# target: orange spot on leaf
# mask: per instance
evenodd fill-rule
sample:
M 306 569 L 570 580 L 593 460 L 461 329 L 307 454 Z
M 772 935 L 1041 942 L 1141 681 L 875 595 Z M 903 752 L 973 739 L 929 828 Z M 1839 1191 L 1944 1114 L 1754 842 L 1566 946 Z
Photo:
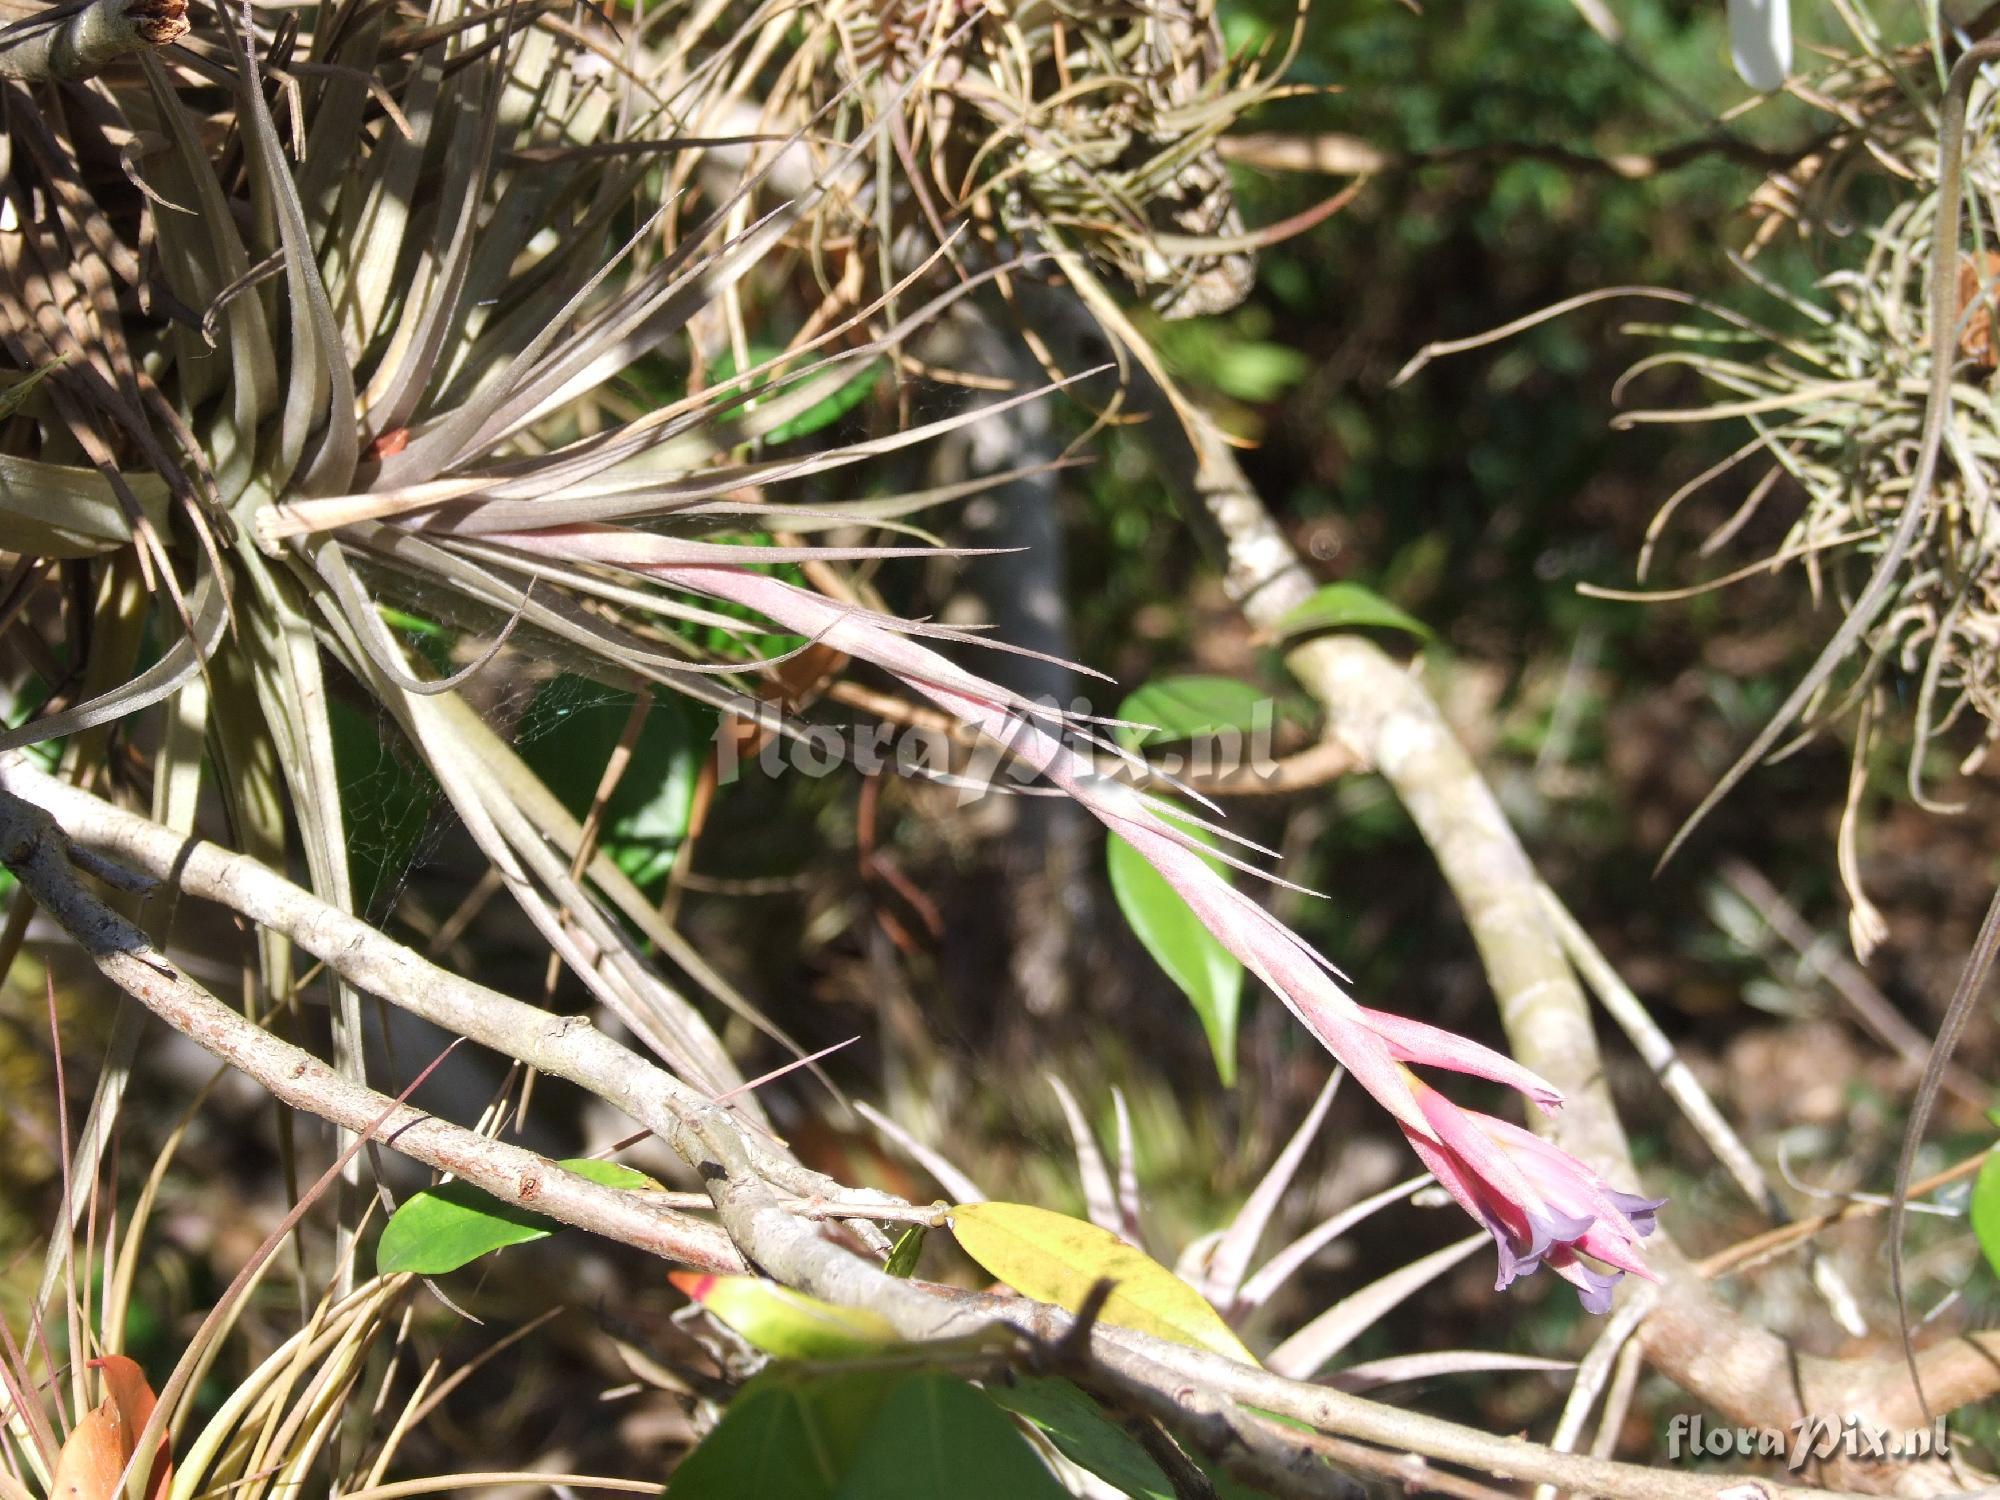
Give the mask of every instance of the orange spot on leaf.
M 366 459 L 376 460 L 397 454 L 407 447 L 411 435 L 408 427 L 396 427 L 383 432 L 369 444 L 365 454 Z

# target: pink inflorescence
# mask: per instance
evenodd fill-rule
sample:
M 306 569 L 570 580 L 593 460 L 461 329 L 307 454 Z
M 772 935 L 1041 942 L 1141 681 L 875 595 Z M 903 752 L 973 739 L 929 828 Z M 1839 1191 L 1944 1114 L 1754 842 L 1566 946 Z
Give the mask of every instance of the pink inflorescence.
M 1639 1249 L 1662 1202 L 1611 1189 L 1585 1163 L 1517 1126 L 1452 1104 L 1411 1073 L 1408 1065 L 1437 1067 L 1505 1083 L 1553 1114 L 1562 1101 L 1557 1090 L 1511 1058 L 1437 1027 L 1358 1005 L 1342 988 L 1323 958 L 1260 904 L 1215 872 L 1202 848 L 1153 798 L 1098 769 L 1072 746 L 1069 723 L 970 672 L 906 633 L 916 627 L 736 566 L 725 549 L 607 527 L 575 526 L 487 538 L 540 553 L 628 568 L 673 586 L 754 609 L 792 631 L 886 670 L 966 723 L 1008 745 L 1014 754 L 1082 804 L 1158 869 L 1225 948 L 1280 998 L 1348 1071 L 1396 1119 L 1413 1148 L 1453 1198 L 1491 1231 L 1500 1251 L 1500 1288 L 1545 1264 L 1576 1287 L 1587 1310 L 1605 1312 L 1621 1272 L 1652 1279 Z

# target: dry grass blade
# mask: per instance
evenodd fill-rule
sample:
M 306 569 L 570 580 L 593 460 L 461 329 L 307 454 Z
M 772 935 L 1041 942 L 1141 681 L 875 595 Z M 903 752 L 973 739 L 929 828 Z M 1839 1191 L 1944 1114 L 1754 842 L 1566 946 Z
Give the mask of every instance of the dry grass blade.
M 1577 1368 L 1574 1361 L 1477 1350 L 1453 1350 L 1384 1358 L 1351 1365 L 1322 1377 L 1330 1387 L 1356 1393 L 1388 1385 L 1432 1380 L 1439 1377 L 1471 1373 L 1522 1372 L 1563 1373 Z
M 928 1173 L 958 1203 L 977 1203 L 987 1201 L 989 1196 L 964 1173 L 943 1156 L 875 1107 L 865 1102 L 857 1102 L 855 1108 L 858 1113 Z
M 1330 1243 L 1380 1209 L 1410 1196 L 1431 1181 L 1428 1172 L 1399 1182 L 1336 1213 L 1273 1255 L 1244 1285 L 1236 1305 L 1248 1309 L 1262 1307 L 1292 1276 Z

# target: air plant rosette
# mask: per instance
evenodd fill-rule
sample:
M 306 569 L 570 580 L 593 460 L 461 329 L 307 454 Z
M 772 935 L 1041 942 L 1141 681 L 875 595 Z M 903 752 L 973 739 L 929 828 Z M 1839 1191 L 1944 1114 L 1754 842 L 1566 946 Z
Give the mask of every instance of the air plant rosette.
M 822 237 L 858 234 L 894 257 L 949 238 L 948 226 L 967 219 L 994 259 L 1034 250 L 1071 250 L 1118 277 L 1170 319 L 1227 311 L 1246 297 L 1254 278 L 1254 236 L 1247 234 L 1216 142 L 1242 115 L 1273 95 L 1288 58 L 1228 55 L 1210 4 L 1181 0 L 1105 5 L 1033 0 L 1024 5 L 903 0 L 877 7 L 825 0 L 797 18 L 785 11 L 765 24 L 802 28 L 803 43 L 785 55 L 765 93 L 758 124 L 782 132 L 830 110 L 827 134 L 840 141 L 879 121 L 887 124 L 867 169 L 838 185 L 813 220 Z
M 954 277 L 927 303 L 913 287 L 927 260 L 874 296 L 829 292 L 777 357 L 702 386 L 697 319 L 717 316 L 736 336 L 786 260 L 780 250 L 898 141 L 899 113 L 878 113 L 830 149 L 812 119 L 761 158 L 770 168 L 813 138 L 832 153 L 815 187 L 767 212 L 749 208 L 768 183 L 756 170 L 691 210 L 682 168 L 712 142 L 678 134 L 761 65 L 754 28 L 710 54 L 649 49 L 565 8 L 483 10 L 439 0 L 424 18 L 343 4 L 311 35 L 222 9 L 175 54 L 141 54 L 136 75 L 87 84 L 89 143 L 51 127 L 4 190 L 13 225 L 0 233 L 0 336 L 19 365 L 46 375 L 13 413 L 0 517 L 16 629 L 93 620 L 87 661 L 1 748 L 67 737 L 65 754 L 86 764 L 149 709 L 155 807 L 189 825 L 212 777 L 245 853 L 281 868 L 295 838 L 322 900 L 353 910 L 348 831 L 328 701 L 355 694 L 408 745 L 539 935 L 607 1012 L 689 1083 L 755 1119 L 760 1109 L 680 976 L 790 1044 L 691 949 L 460 689 L 514 661 L 555 659 L 610 687 L 672 690 L 729 709 L 766 662 L 707 648 L 708 631 L 760 637 L 746 610 L 821 649 L 870 663 L 999 742 L 1133 845 L 1395 1119 L 1501 1245 L 1504 1278 L 1548 1263 L 1602 1307 L 1611 1282 L 1574 1257 L 1644 1274 L 1635 1246 L 1652 1212 L 1552 1146 L 1534 1162 L 1414 1080 L 1409 1063 L 1503 1081 L 1553 1110 L 1555 1091 L 1511 1060 L 1429 1026 L 1357 1006 L 1310 947 L 1209 867 L 1202 844 L 1143 793 L 1095 769 L 1096 726 L 1011 695 L 921 643 L 956 633 L 893 617 L 839 567 L 929 553 L 903 520 L 965 490 L 822 499 L 853 469 L 993 412 L 990 406 L 849 444 L 787 449 L 770 438 L 991 273 Z M 440 666 L 389 625 L 389 605 L 466 625 L 457 659 Z M 342 985 L 333 1011 L 334 1064 L 358 1080 L 364 1068 L 358 997 Z M 130 196 L 110 215 L 79 187 L 101 147 L 128 160 Z M 1071 65 L 1154 76 L 1106 36 L 1086 44 L 1049 19 Z M 262 993 L 287 1006 L 300 984 L 288 947 L 260 942 Z M 810 588 L 761 571 L 776 563 L 814 569 Z M 1142 46 L 1150 21 L 1133 14 L 1112 29 Z M 1039 142 L 1040 119 L 1013 121 L 1025 149 Z
M 1792 335 L 1748 324 L 1726 331 L 1675 329 L 1676 350 L 1647 358 L 1640 371 L 1674 363 L 1694 369 L 1722 398 L 1705 410 L 1637 411 L 1623 419 L 1628 425 L 1673 418 L 1744 422 L 1752 433 L 1729 463 L 1759 468 L 1743 503 L 1699 545 L 1702 557 L 1723 554 L 1765 505 L 1797 507 L 1781 543 L 1757 572 L 1796 565 L 1815 594 L 1851 592 L 1896 520 L 1908 491 L 1928 379 L 1929 314 L 1925 284 L 1935 190 L 1902 201 L 1871 234 L 1872 248 L 1861 268 L 1824 278 L 1814 296 L 1786 299 L 1807 325 Z M 1978 275 L 1970 253 L 1961 259 L 1959 322 L 1962 365 L 1955 382 L 1948 464 L 1940 474 L 1894 609 L 1875 630 L 1864 665 L 1871 672 L 1888 666 L 1920 683 L 1922 707 L 1914 722 L 1919 746 L 1972 708 L 1990 727 L 2000 720 L 2000 677 L 1995 676 L 2000 576 L 1996 576 L 1993 466 L 2000 457 L 2000 418 L 1988 382 L 1993 370 L 1991 278 Z M 1642 578 L 1678 508 L 1697 488 L 1677 490 L 1653 521 L 1639 562 Z M 1770 349 L 1765 357 L 1746 360 L 1732 351 L 1746 345 Z M 1914 785 L 1925 773 L 1920 753 L 1909 766 Z
M 1696 547 L 1698 558 L 1730 558 L 1746 534 L 1772 533 L 1774 511 L 1785 520 L 1780 540 L 1764 558 L 1733 566 L 1712 582 L 1640 597 L 1680 598 L 1760 574 L 1791 570 L 1813 598 L 1851 615 L 1885 557 L 1893 566 L 1882 608 L 1872 608 L 1850 646 L 1836 636 L 1837 656 L 1786 728 L 1801 734 L 1849 724 L 1857 775 L 1842 839 L 1844 876 L 1855 905 L 1854 937 L 1865 952 L 1881 931 L 1860 886 L 1851 856 L 1864 767 L 1877 746 L 1901 745 L 1909 796 L 1927 808 L 1946 809 L 1930 792 L 1942 746 L 1956 746 L 1962 771 L 1978 766 L 2000 732 L 2000 520 L 1993 487 L 2000 476 L 2000 414 L 1995 387 L 2000 167 L 1988 145 L 1995 122 L 1994 91 L 1984 79 L 1971 87 L 1960 182 L 1966 209 L 1946 280 L 1945 330 L 1934 329 L 1932 252 L 1941 199 L 1935 96 L 1888 107 L 1911 77 L 1877 54 L 1835 60 L 1801 92 L 1826 102 L 1842 131 L 1799 172 L 1765 185 L 1758 202 L 1796 220 L 1823 253 L 1851 261 L 1798 292 L 1744 266 L 1758 287 L 1783 305 L 1776 326 L 1707 305 L 1708 320 L 1646 330 L 1667 346 L 1634 366 L 1625 382 L 1666 366 L 1691 370 L 1714 395 L 1708 405 L 1629 411 L 1618 424 L 1741 422 L 1749 431 L 1734 452 L 1670 495 L 1652 522 L 1638 561 L 1642 581 L 1686 500 L 1727 473 L 1749 469 L 1744 497 Z M 1895 539 L 1918 476 L 1938 333 L 1948 336 L 1951 359 L 1940 454 L 1905 547 Z M 1937 68 L 1924 53 L 1915 76 L 1935 79 Z

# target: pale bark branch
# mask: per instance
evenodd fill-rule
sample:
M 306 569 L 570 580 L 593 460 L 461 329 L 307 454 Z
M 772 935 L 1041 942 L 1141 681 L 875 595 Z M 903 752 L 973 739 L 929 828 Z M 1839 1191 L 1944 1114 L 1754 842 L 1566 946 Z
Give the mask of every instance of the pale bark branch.
M 1629 1144 L 1609 1094 L 1588 1003 L 1538 896 L 1539 878 L 1491 790 L 1418 678 L 1363 637 L 1324 635 L 1294 647 L 1286 664 L 1327 713 L 1329 730 L 1387 779 L 1431 850 L 1473 934 L 1515 1057 L 1557 1085 L 1568 1101 L 1552 1132 L 1563 1145 L 1614 1181 L 1634 1181 Z M 1651 1361 L 1676 1383 L 1745 1425 L 1781 1427 L 1807 1414 L 1854 1413 L 1893 1429 L 1924 1425 L 1902 1360 L 1811 1357 L 1721 1303 L 1664 1233 L 1649 1245 L 1649 1257 L 1668 1285 L 1636 1335 Z M 1194 490 L 1222 536 L 1228 590 L 1250 622 L 1268 629 L 1310 594 L 1315 582 L 1219 435 L 1198 413 L 1189 430 Z M 1949 1339 L 1921 1355 L 1924 1386 L 1941 1411 L 1987 1398 L 2000 1389 L 2000 1335 L 1976 1333 Z
M 142 932 L 88 892 L 71 865 L 68 838 L 47 812 L 0 790 L 0 860 L 113 983 L 210 1054 L 247 1074 L 281 1102 L 357 1132 L 365 1131 L 399 1153 L 473 1183 L 501 1200 L 688 1265 L 719 1271 L 741 1270 L 741 1257 L 717 1227 L 650 1202 L 647 1194 L 593 1184 L 533 1152 L 475 1133 L 354 1083 L 305 1050 L 277 1037 L 227 1007 L 158 950 Z
M 74 847 L 100 876 L 128 866 L 276 926 L 351 981 L 442 1025 L 577 1082 L 655 1129 L 705 1181 L 722 1229 L 631 1194 L 580 1180 L 539 1157 L 405 1107 L 393 1110 L 375 1133 L 389 1145 L 521 1205 L 681 1262 L 728 1270 L 744 1265 L 840 1305 L 873 1309 L 910 1339 L 956 1339 L 1003 1333 L 1027 1366 L 1062 1348 L 1078 1363 L 1064 1370 L 1117 1405 L 1146 1413 L 1247 1479 L 1291 1496 L 1347 1497 L 1352 1482 L 1326 1460 L 1339 1459 L 1460 1494 L 1477 1490 L 1432 1463 L 1627 1500 L 1707 1500 L 1744 1477 L 1671 1472 L 1572 1454 L 1413 1413 L 1099 1322 L 1071 1349 L 1069 1315 L 1048 1305 L 902 1280 L 831 1240 L 775 1188 L 820 1181 L 759 1142 L 742 1121 L 603 1034 L 446 973 L 249 859 L 170 832 L 7 757 L 0 757 L 0 859 L 91 955 L 105 975 L 210 1052 L 244 1070 L 287 1104 L 359 1130 L 381 1119 L 390 1102 L 250 1023 L 210 996 L 86 890 L 69 862 Z M 1317 1431 L 1303 1434 L 1265 1420 L 1258 1412 L 1305 1421 Z M 1830 1493 L 1754 1481 L 1793 1500 Z M 906 1204 L 884 1199 L 885 1218 Z
M 592 1025 L 587 1017 L 559 1015 L 496 991 L 442 968 L 290 882 L 257 861 L 201 840 L 189 840 L 42 772 L 18 754 L 0 756 L 0 779 L 13 794 L 50 812 L 74 842 L 190 895 L 215 902 L 286 938 L 352 985 L 450 1032 L 586 1089 L 658 1135 L 685 1116 L 712 1107 L 709 1098 Z M 761 1175 L 798 1195 L 852 1201 L 866 1197 L 800 1165 L 761 1141 L 751 1149 Z

